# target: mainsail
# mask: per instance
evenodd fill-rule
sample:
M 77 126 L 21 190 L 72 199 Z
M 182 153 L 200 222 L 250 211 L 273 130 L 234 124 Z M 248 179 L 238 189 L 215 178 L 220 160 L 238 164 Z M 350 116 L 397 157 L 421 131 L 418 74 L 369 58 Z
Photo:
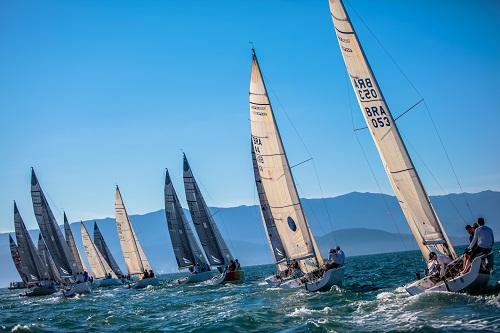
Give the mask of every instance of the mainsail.
M 68 221 L 65 212 L 63 213 L 64 221 L 64 228 L 66 239 L 67 244 L 69 248 L 71 256 L 72 256 L 72 265 L 73 263 L 72 271 L 75 273 L 82 272 L 85 270 L 75 241 Z
M 63 236 L 60 228 L 55 219 L 36 176 L 34 169 L 32 169 L 31 178 L 31 193 L 35 217 L 38 223 L 43 238 L 47 240 L 47 245 L 49 252 L 60 272 L 61 276 L 65 276 L 74 274 L 72 270 L 73 266 L 72 258 L 70 250 Z
M 38 245 L 38 252 L 42 262 L 45 266 L 46 267 L 49 274 L 50 279 L 57 282 L 63 282 L 59 273 L 59 271 L 54 262 L 43 239 L 42 234 L 39 234 Z
M 124 258 L 129 274 L 132 275 L 143 274 L 145 270 L 150 270 L 152 269 L 146 256 L 138 240 L 130 221 L 119 190 L 117 185 L 115 196 L 115 206 L 116 224 L 121 247 Z
M 428 259 L 429 252 L 435 250 L 456 258 L 456 254 L 433 208 L 403 141 L 387 104 L 377 82 L 341 0 L 330 0 L 330 10 L 336 34 L 351 83 L 363 115 L 379 153 L 388 177 L 412 232 L 424 257 Z
M 34 282 L 49 278 L 49 274 L 46 267 L 42 262 L 37 250 L 29 234 L 14 201 L 14 219 L 15 231 L 21 263 L 21 268 L 23 272 L 25 272 L 28 278 L 28 282 Z
M 85 226 L 81 221 L 81 231 L 82 241 L 87 255 L 88 261 L 91 267 L 94 277 L 98 279 L 104 278 L 107 274 L 111 274 L 112 278 L 116 278 L 117 277 L 101 253 L 92 241 L 88 232 Z
M 208 264 L 196 240 L 187 220 L 170 178 L 168 171 L 166 169 L 164 194 L 165 204 L 165 209 L 169 233 L 174 252 L 179 269 L 192 267 L 196 264 Z
M 93 235 L 94 243 L 97 248 L 102 255 L 113 271 L 117 276 L 121 276 L 123 275 L 110 250 L 107 245 L 101 232 L 96 222 L 94 222 L 94 233 Z
M 309 271 L 323 265 L 323 260 L 317 247 L 313 236 L 304 214 L 279 131 L 276 122 L 255 52 L 253 50 L 249 98 L 252 142 L 262 187 L 266 195 L 270 211 L 288 259 L 299 260 L 303 271 Z M 317 262 L 303 261 L 310 258 Z
M 11 235 L 9 233 L 9 240 L 11 255 L 14 264 L 23 282 L 27 284 L 29 280 L 28 274 L 24 271 L 22 265 L 18 247 Z
M 287 266 L 286 265 L 287 257 L 279 234 L 274 220 L 272 216 L 270 207 L 262 183 L 252 142 L 251 147 L 252 159 L 256 186 L 259 199 L 261 216 L 266 234 L 267 239 L 275 261 L 278 265 L 279 271 L 285 270 Z
M 221 234 L 203 197 L 195 179 L 186 157 L 184 153 L 183 160 L 183 174 L 186 197 L 192 219 L 201 244 L 209 261 L 210 265 L 217 266 L 223 266 L 228 265 L 233 258 Z

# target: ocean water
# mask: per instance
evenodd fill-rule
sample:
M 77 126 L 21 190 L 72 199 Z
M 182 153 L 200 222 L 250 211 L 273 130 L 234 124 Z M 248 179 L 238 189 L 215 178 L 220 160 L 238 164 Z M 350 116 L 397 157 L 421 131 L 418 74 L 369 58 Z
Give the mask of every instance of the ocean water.
M 19 297 L 19 291 L 0 290 L 0 332 L 177 332 L 181 331 L 198 332 L 397 332 L 500 332 L 500 295 L 475 296 L 447 293 L 433 293 L 410 297 L 400 286 L 414 278 L 415 268 L 422 264 L 418 251 L 348 258 L 344 287 L 321 293 L 310 293 L 300 290 L 287 291 L 265 285 L 263 278 L 272 273 L 274 267 L 270 265 L 249 267 L 245 269 L 246 280 L 243 284 L 218 286 L 196 285 L 173 285 L 168 281 L 180 275 L 163 275 L 161 286 L 137 290 L 121 288 L 107 289 L 97 289 L 91 294 L 69 299 L 51 296 L 36 298 Z M 496 244 L 496 279 L 500 281 L 500 245 Z

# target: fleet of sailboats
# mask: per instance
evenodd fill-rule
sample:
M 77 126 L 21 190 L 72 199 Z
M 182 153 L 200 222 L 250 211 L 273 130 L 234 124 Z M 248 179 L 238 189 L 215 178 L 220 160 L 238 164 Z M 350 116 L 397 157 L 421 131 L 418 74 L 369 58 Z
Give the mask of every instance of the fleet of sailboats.
M 430 252 L 449 257 L 451 261 L 441 279 L 426 276 L 404 286 L 411 295 L 431 291 L 444 291 L 461 292 L 485 288 L 492 274 L 492 254 L 477 256 L 466 273 L 462 271 L 463 257 L 457 255 L 441 222 L 433 207 L 362 47 L 342 0 L 329 0 L 330 11 L 337 39 L 349 78 L 361 111 L 379 154 L 390 183 L 424 259 L 428 260 Z M 77 294 L 90 293 L 93 286 L 110 287 L 125 284 L 130 288 L 139 289 L 160 284 L 144 251 L 127 212 L 118 185 L 115 192 L 115 222 L 121 250 L 128 274 L 123 273 L 109 248 L 96 222 L 93 226 L 93 240 L 83 221 L 80 225 L 81 239 L 92 274 L 88 280 L 87 268 L 79 250 L 65 212 L 63 214 L 63 232 L 52 211 L 33 168 L 31 172 L 31 195 L 35 217 L 39 227 L 38 244 L 34 244 L 15 202 L 14 207 L 15 239 L 9 234 L 9 245 L 11 256 L 22 282 L 10 287 L 25 286 L 29 288 L 24 296 L 40 296 L 53 294 L 60 290 L 62 295 L 69 297 Z M 263 227 L 276 267 L 276 273 L 264 279 L 268 284 L 287 289 L 303 288 L 308 291 L 326 291 L 335 286 L 342 286 L 346 267 L 325 262 L 318 247 L 301 202 L 255 50 L 252 48 L 249 100 L 252 165 Z M 186 199 L 194 232 L 177 195 L 168 170 L 165 172 L 164 195 L 166 222 L 178 269 L 187 271 L 187 276 L 174 281 L 177 284 L 197 283 L 217 285 L 227 282 L 244 282 L 244 272 L 223 238 L 212 212 L 207 205 L 185 154 L 183 154 L 183 180 Z

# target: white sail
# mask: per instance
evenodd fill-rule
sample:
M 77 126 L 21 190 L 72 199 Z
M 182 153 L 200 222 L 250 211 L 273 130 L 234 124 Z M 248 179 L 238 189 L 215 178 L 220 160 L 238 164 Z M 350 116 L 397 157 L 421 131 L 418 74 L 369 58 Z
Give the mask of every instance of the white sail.
M 323 260 L 317 248 L 309 226 L 306 220 L 289 165 L 267 92 L 255 53 L 253 52 L 249 95 L 251 130 L 253 147 L 261 180 L 269 205 L 271 212 L 286 253 L 289 259 L 301 260 L 311 258 L 316 260 L 312 268 L 323 266 Z M 310 270 L 301 263 L 302 270 Z
M 101 253 L 109 265 L 115 273 L 118 276 L 122 276 L 123 274 L 120 269 L 111 252 L 105 241 L 103 236 L 96 222 L 94 222 L 94 236 L 93 234 L 94 243 L 97 248 Z
M 83 272 L 84 270 L 83 264 L 73 235 L 68 221 L 65 212 L 63 213 L 64 227 L 64 228 L 66 239 L 72 258 L 72 269 L 74 273 Z
M 52 258 L 57 266 L 61 276 L 73 275 L 72 269 L 73 265 L 72 258 L 69 248 L 62 234 L 62 232 L 50 208 L 34 171 L 32 168 L 31 179 L 31 192 L 32 200 L 35 216 L 39 226 L 41 234 L 46 241 L 46 245 Z
M 88 232 L 85 226 L 82 221 L 81 225 L 81 232 L 82 240 L 93 275 L 96 279 L 104 278 L 107 274 L 111 274 L 112 278 L 116 278 L 117 277 L 101 253 L 92 241 Z
M 252 160 L 254 171 L 254 175 L 260 207 L 260 211 L 267 239 L 274 259 L 278 267 L 279 271 L 284 271 L 287 267 L 287 256 L 283 246 L 282 241 L 271 213 L 271 211 L 267 197 L 263 187 L 253 146 L 253 142 L 251 145 Z
M 49 273 L 46 267 L 42 261 L 25 225 L 23 220 L 18 210 L 16 203 L 14 201 L 14 218 L 15 232 L 21 263 L 21 268 L 28 278 L 28 282 L 34 282 L 49 278 Z
M 341 0 L 330 0 L 330 10 L 336 34 L 351 83 L 363 115 L 379 153 L 388 177 L 412 232 L 425 259 L 427 259 L 430 251 L 435 250 L 456 258 L 456 254 L 432 206 L 402 139 L 366 57 Z
M 165 202 L 165 207 L 168 229 L 174 252 L 179 269 L 181 269 L 195 266 L 197 264 L 208 265 L 206 260 L 200 248 L 197 243 L 195 238 L 176 193 L 168 172 L 166 169 L 164 194 Z
M 183 155 L 183 175 L 186 198 L 194 225 L 202 246 L 210 264 L 214 266 L 224 266 L 229 265 L 230 261 L 234 259 L 222 236 L 206 203 L 197 184 L 185 154 Z
M 115 206 L 116 224 L 121 247 L 125 262 L 130 275 L 134 275 L 143 274 L 145 270 L 150 270 L 152 269 L 137 238 L 133 228 L 131 224 L 118 187 L 117 185 L 115 196 Z

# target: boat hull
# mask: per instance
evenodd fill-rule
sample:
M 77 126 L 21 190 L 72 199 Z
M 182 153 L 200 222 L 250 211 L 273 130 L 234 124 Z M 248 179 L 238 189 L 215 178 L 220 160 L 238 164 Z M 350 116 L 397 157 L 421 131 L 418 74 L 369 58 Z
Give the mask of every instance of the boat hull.
M 56 292 L 57 291 L 56 288 L 52 287 L 34 287 L 29 291 L 24 294 L 21 295 L 23 296 L 32 297 L 39 296 L 43 296 L 50 295 Z
M 276 275 L 272 275 L 265 278 L 265 281 L 268 285 L 273 286 L 280 286 L 281 284 L 293 279 L 293 277 L 281 278 Z
M 141 289 L 145 288 L 149 286 L 158 286 L 159 284 L 159 282 L 157 278 L 155 277 L 151 278 L 147 278 L 139 280 L 130 285 L 129 284 L 129 288 L 136 289 Z
M 77 295 L 78 294 L 83 294 L 90 293 L 91 291 L 91 282 L 89 281 L 85 281 L 87 282 L 84 282 L 72 285 L 70 288 L 63 291 L 63 295 L 66 297 L 72 297 Z
M 437 281 L 433 280 L 429 276 L 404 286 L 406 291 L 411 295 L 415 295 L 427 292 L 479 292 L 487 288 L 490 280 L 491 274 L 481 270 L 482 261 L 490 255 L 481 256 L 474 259 L 468 272 L 464 274 L 460 274 L 454 278 Z
M 300 278 L 292 279 L 281 284 L 280 286 L 284 289 L 292 289 L 303 288 L 310 292 L 321 291 L 329 291 L 334 286 L 342 287 L 344 276 L 345 266 L 341 266 L 341 267 L 330 269 L 324 272 L 321 277 L 310 281 L 304 281 L 304 278 Z
M 237 271 L 225 271 L 218 275 L 214 277 L 210 280 L 210 284 L 215 285 L 225 283 L 238 283 L 243 282 L 244 278 L 244 273 L 241 269 Z
M 122 280 L 116 278 L 113 278 L 109 279 L 102 279 L 94 280 L 94 284 L 95 283 L 97 287 L 107 287 L 118 286 L 123 285 L 123 284 Z
M 176 280 L 177 283 L 180 284 L 199 283 L 202 282 L 209 280 L 213 277 L 213 272 L 211 271 L 207 271 L 205 272 L 195 273 L 191 273 L 191 274 L 183 278 Z

